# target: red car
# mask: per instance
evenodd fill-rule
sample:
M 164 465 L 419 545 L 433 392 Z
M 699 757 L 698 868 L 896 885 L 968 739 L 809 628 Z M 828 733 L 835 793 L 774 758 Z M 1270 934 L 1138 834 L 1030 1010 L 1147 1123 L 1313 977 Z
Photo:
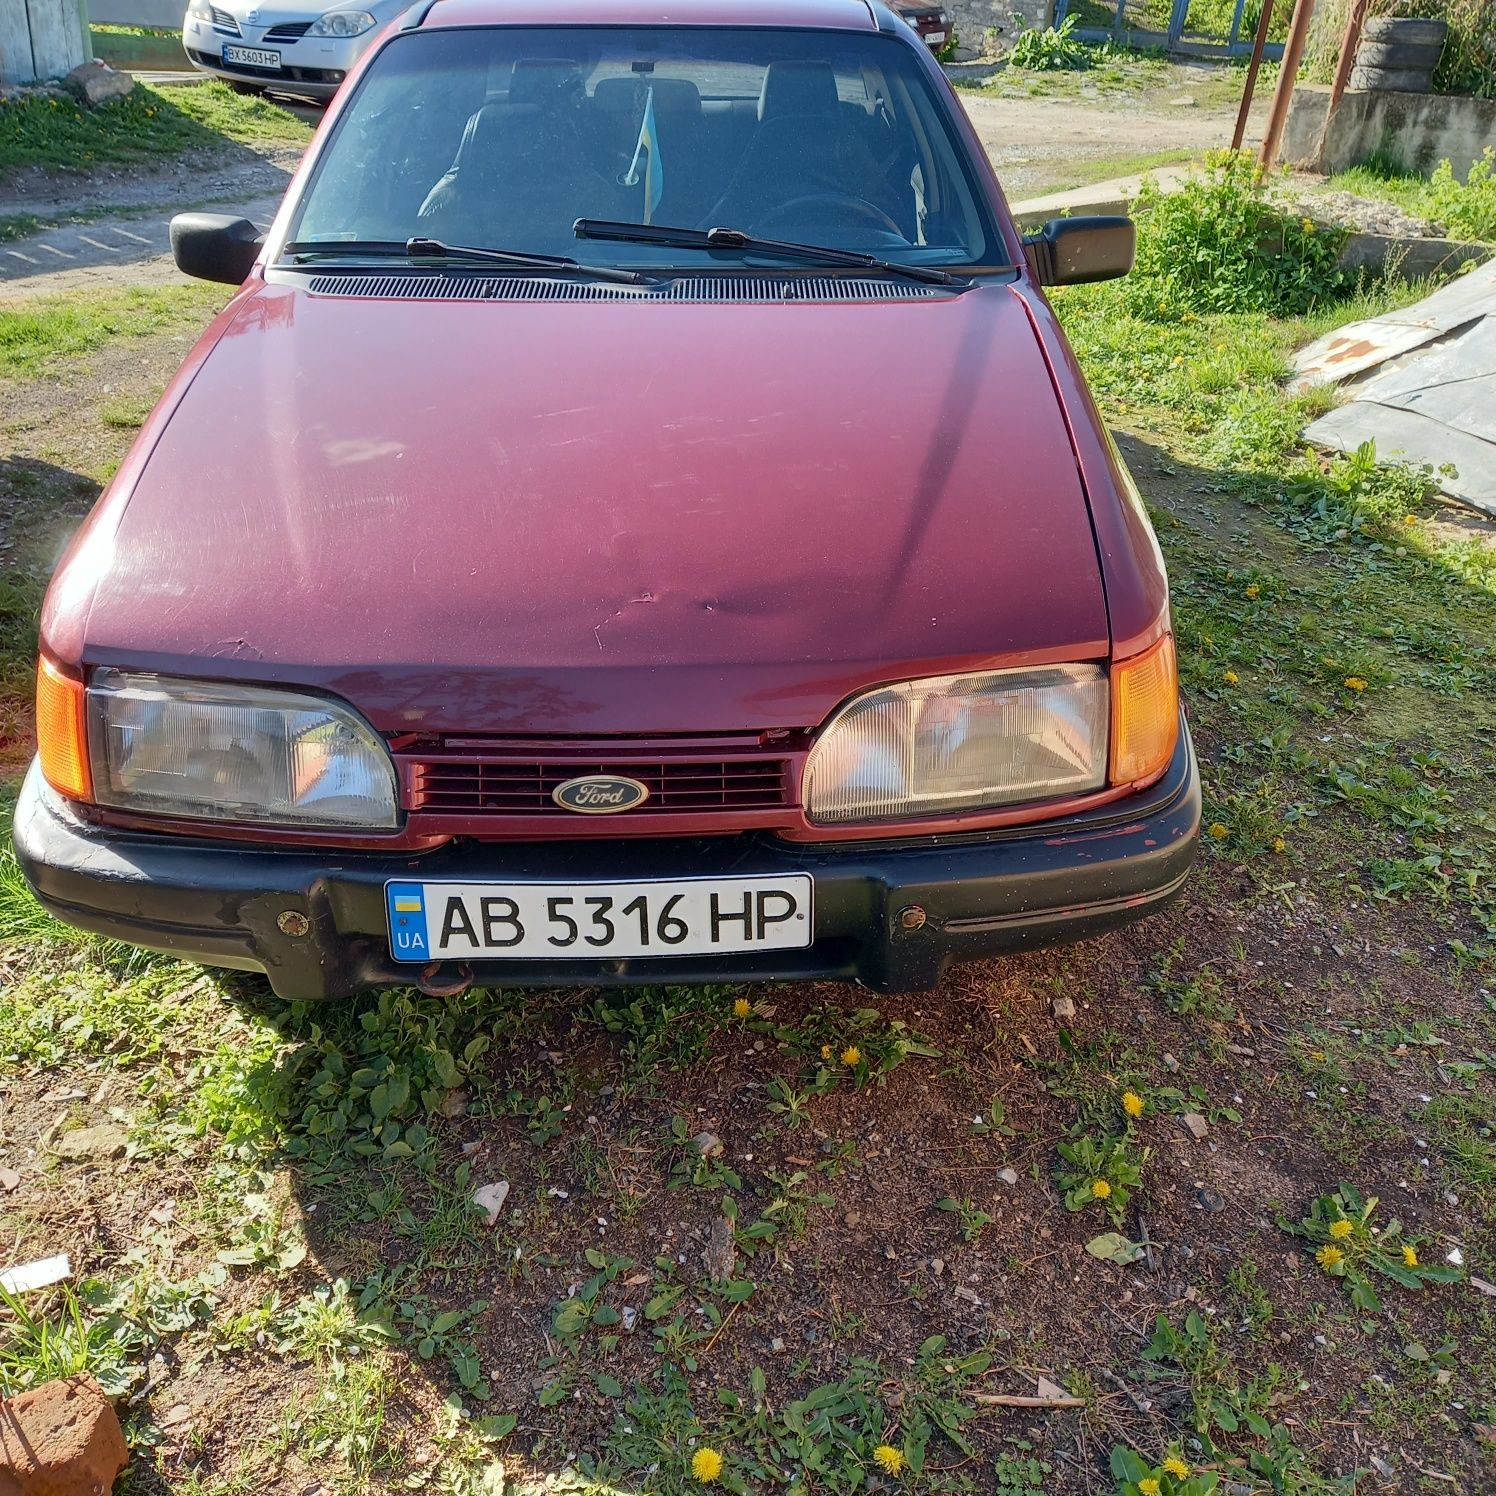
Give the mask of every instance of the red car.
M 201 339 L 58 569 L 42 614 L 36 760 L 14 822 L 19 861 L 42 903 L 69 923 L 210 964 L 264 972 L 283 998 L 327 997 L 403 982 L 437 995 L 476 984 L 567 985 L 838 977 L 886 991 L 932 988 L 949 963 L 1092 934 L 1141 916 L 1178 893 L 1192 863 L 1201 813 L 1197 769 L 1179 706 L 1165 571 L 1139 495 L 1101 423 L 1041 287 L 1125 273 L 1134 247 L 1127 220 L 1068 219 L 1021 239 L 974 133 L 929 51 L 888 8 L 844 0 L 422 0 L 372 47 L 330 111 L 271 229 L 197 213 L 172 223 L 180 268 L 242 287 Z
M 948 14 L 937 5 L 929 5 L 917 0 L 894 0 L 893 8 L 900 17 L 916 31 L 922 41 L 937 53 L 946 46 L 951 30 Z

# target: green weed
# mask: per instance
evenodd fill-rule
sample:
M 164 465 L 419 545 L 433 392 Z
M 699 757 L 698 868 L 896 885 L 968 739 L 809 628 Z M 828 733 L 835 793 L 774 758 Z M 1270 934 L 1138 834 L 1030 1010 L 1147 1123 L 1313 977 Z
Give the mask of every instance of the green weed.
M 1165 193 L 1147 182 L 1136 206 L 1145 223 L 1139 238 L 1136 277 L 1123 282 L 1129 300 L 1152 316 L 1249 311 L 1295 314 L 1343 293 L 1349 281 L 1337 264 L 1342 235 L 1321 228 L 1274 203 L 1262 170 L 1248 154 L 1221 153 L 1211 157 L 1206 171 Z
M 1007 55 L 1009 67 L 1031 71 L 1082 71 L 1089 68 L 1093 59 L 1092 49 L 1072 36 L 1078 20 L 1074 15 L 1066 17 L 1058 28 L 1026 28 L 1021 31 Z

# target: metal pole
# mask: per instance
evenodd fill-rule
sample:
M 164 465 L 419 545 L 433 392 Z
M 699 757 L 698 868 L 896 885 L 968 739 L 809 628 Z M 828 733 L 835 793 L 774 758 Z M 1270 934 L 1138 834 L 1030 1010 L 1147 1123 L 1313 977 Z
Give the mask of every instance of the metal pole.
M 1366 12 L 1369 7 L 1369 0 L 1354 0 L 1342 44 L 1329 100 L 1327 104 L 1313 164 L 1317 169 L 1326 170 L 1327 147 L 1336 111 L 1345 91 L 1354 63 Z
M 1275 7 L 1275 0 L 1262 0 L 1262 6 L 1245 81 L 1244 92 L 1232 140 L 1232 151 L 1241 150 L 1255 90 L 1256 83 Z
M 1289 31 L 1277 86 L 1274 95 L 1260 158 L 1264 167 L 1270 168 L 1275 162 L 1280 148 L 1297 74 L 1307 42 L 1309 27 L 1316 0 L 1297 0 Z
M 1327 129 L 1329 116 L 1333 113 L 1344 93 L 1352 70 L 1366 14 L 1369 7 L 1369 0 L 1355 0 L 1348 22 L 1334 79 L 1327 114 Z

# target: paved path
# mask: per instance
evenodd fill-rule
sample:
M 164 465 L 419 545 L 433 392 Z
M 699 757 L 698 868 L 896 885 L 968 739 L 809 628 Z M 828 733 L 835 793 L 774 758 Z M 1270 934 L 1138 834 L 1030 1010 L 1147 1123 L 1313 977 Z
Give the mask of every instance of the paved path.
M 138 215 L 104 217 L 87 223 L 66 225 L 0 246 L 0 305 L 25 297 L 93 287 L 116 287 L 123 283 L 146 285 L 183 281 L 170 258 L 168 224 L 174 209 Z M 212 210 L 246 216 L 258 225 L 268 226 L 280 203 L 279 193 L 238 203 L 212 205 Z

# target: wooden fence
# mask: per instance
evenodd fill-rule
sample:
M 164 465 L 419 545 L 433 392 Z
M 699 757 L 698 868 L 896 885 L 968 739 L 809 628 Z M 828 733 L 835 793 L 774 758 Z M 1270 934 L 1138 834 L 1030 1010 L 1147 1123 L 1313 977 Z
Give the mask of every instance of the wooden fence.
M 7 86 L 63 76 L 91 56 L 84 0 L 0 0 L 0 85 Z

